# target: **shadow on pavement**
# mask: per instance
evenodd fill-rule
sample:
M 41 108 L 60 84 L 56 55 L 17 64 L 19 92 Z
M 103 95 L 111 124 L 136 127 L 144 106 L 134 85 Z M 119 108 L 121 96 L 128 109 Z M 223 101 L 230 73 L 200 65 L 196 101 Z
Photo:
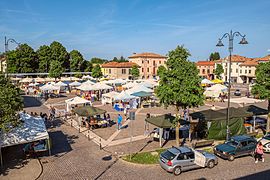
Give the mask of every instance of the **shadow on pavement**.
M 43 104 L 34 97 L 30 96 L 21 96 L 23 97 L 24 107 L 24 108 L 33 107 L 38 107 L 42 105 Z
M 238 178 L 235 179 L 239 180 L 251 180 L 255 179 L 262 180 L 268 180 L 270 176 L 270 170 L 268 170 L 260 172 L 245 176 Z
M 20 169 L 24 167 L 29 162 L 26 158 L 23 151 L 23 145 L 15 145 L 17 146 L 13 146 L 2 148 L 3 164 L 3 170 L 2 168 L 0 172 L 5 176 L 8 175 L 9 171 L 13 169 Z

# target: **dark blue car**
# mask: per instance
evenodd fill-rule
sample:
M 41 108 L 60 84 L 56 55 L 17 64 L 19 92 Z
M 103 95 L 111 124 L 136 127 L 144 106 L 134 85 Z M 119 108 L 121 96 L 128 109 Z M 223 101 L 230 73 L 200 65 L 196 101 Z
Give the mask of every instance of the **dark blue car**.
M 232 161 L 237 157 L 248 155 L 254 155 L 254 152 L 256 148 L 257 142 L 255 138 L 245 135 L 238 135 L 240 136 L 236 136 L 232 137 L 230 141 L 226 142 L 223 144 L 218 145 L 214 147 L 214 152 L 216 155 L 221 157 L 230 161 Z

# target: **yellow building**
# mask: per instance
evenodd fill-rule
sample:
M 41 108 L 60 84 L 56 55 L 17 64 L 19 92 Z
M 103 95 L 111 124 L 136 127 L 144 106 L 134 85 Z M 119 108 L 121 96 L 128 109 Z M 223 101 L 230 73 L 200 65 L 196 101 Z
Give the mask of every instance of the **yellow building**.
M 140 74 L 141 78 L 153 78 L 157 76 L 157 70 L 160 65 L 166 66 L 165 63 L 167 60 L 167 58 L 168 57 L 153 53 L 142 53 L 138 54 L 134 53 L 133 55 L 129 57 L 130 62 L 132 62 L 138 64 L 140 67 Z
M 0 56 L 0 72 L 6 72 L 6 61 L 4 56 Z
M 110 78 L 114 78 L 129 79 L 131 76 L 131 68 L 134 66 L 138 66 L 139 68 L 138 64 L 131 62 L 120 62 L 122 63 L 116 62 L 109 62 L 104 64 L 103 65 L 102 63 L 101 68 L 103 75 L 108 76 Z

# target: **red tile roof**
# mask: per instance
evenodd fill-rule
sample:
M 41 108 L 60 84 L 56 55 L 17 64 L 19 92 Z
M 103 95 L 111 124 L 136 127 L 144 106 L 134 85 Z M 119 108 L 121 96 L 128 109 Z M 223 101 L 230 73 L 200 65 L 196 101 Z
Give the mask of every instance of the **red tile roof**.
M 250 60 L 240 64 L 240 66 L 254 66 L 258 65 L 258 61 L 257 61 L 253 59 L 254 60 Z
M 214 66 L 215 64 L 215 62 L 213 61 L 200 61 L 196 62 L 196 65 L 199 66 Z
M 248 58 L 243 56 L 237 55 L 232 55 L 231 57 L 231 61 L 234 62 L 243 62 L 247 61 L 252 60 L 252 58 Z M 229 56 L 228 56 L 224 59 L 229 60 Z
M 146 58 L 168 58 L 165 56 L 153 53 L 143 52 L 145 53 L 134 54 L 128 58 L 141 58 L 139 57 Z
M 101 67 L 104 68 L 130 68 L 134 66 L 134 65 L 139 67 L 140 66 L 135 63 L 131 62 L 119 62 L 121 63 L 117 62 L 107 62 L 109 63 L 102 64 Z

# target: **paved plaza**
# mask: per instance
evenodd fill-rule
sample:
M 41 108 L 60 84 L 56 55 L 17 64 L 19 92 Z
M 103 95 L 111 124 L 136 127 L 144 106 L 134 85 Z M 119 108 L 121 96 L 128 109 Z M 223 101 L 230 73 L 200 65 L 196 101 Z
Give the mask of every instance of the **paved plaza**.
M 4 151 L 4 161 L 6 164 L 5 175 L 0 177 L 0 179 L 36 179 L 36 178 L 45 180 L 50 179 L 174 179 L 178 178 L 189 179 L 226 179 L 241 178 L 246 179 L 250 174 L 259 173 L 255 176 L 261 179 L 269 177 L 270 168 L 268 165 L 270 161 L 270 155 L 266 155 L 266 162 L 255 164 L 253 157 L 246 157 L 230 162 L 220 159 L 218 166 L 212 169 L 200 169 L 183 173 L 178 177 L 166 172 L 157 165 L 138 165 L 125 162 L 120 157 L 125 154 L 143 151 L 150 151 L 159 147 L 159 142 L 154 141 L 150 136 L 144 136 L 144 119 L 147 113 L 154 115 L 169 113 L 175 113 L 174 109 L 171 107 L 167 108 L 152 108 L 140 109 L 136 111 L 136 120 L 132 122 L 128 121 L 124 122 L 128 127 L 118 131 L 115 126 L 107 128 L 94 129 L 89 135 L 89 130 L 80 129 L 80 133 L 75 122 L 72 127 L 70 121 L 64 121 L 57 119 L 53 122 L 53 127 L 49 127 L 49 133 L 52 140 L 53 149 L 51 157 L 45 156 L 40 159 L 41 164 L 37 159 L 23 160 L 7 155 L 8 151 Z M 35 98 L 29 97 L 25 97 L 26 112 L 48 112 L 48 105 L 60 105 L 69 96 L 61 99 L 55 99 L 47 101 L 46 106 L 39 103 Z M 102 106 L 96 102 L 95 105 L 106 110 L 111 114 L 112 119 L 115 119 L 118 113 L 109 105 Z M 213 105 L 211 101 L 204 106 L 194 109 L 196 111 L 209 108 Z M 226 107 L 226 103 L 215 103 L 217 108 Z M 175 142 L 170 140 L 164 147 L 171 147 Z M 132 127 L 133 140 L 130 144 L 130 131 Z M 265 107 L 267 103 L 258 103 L 259 106 Z M 102 139 L 101 146 L 101 150 L 99 145 L 100 139 Z M 16 159 L 11 163 L 9 159 Z M 150 129 L 155 128 L 150 125 Z M 236 103 L 231 105 L 238 106 Z M 254 174 L 250 178 L 254 178 Z

